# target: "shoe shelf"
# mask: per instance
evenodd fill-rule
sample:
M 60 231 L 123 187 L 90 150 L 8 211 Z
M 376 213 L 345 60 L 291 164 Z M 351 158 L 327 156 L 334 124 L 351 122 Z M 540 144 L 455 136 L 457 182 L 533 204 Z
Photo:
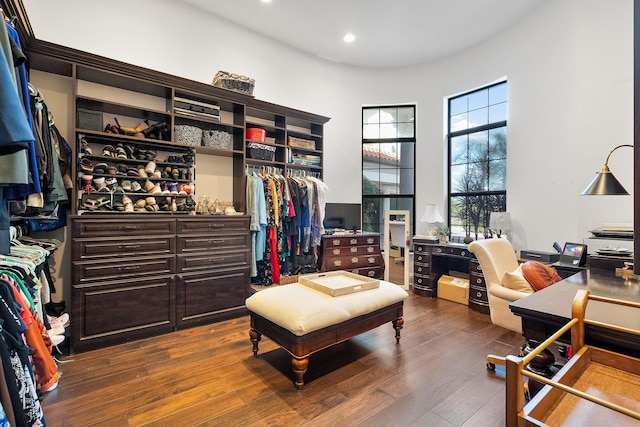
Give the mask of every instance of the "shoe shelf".
M 78 133 L 77 150 L 77 214 L 94 213 L 128 213 L 132 212 L 157 213 L 189 213 L 195 209 L 195 185 L 195 152 L 191 147 L 160 144 L 145 140 L 145 144 L 126 138 L 104 134 Z

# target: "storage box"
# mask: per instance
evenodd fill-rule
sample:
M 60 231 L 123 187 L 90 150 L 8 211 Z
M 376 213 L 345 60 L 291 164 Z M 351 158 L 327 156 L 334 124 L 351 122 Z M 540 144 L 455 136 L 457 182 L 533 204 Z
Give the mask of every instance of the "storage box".
M 174 140 L 180 143 L 193 146 L 200 146 L 202 141 L 203 130 L 199 127 L 188 125 L 182 125 L 179 124 L 175 125 Z
M 219 130 L 211 129 L 203 129 L 202 144 L 203 146 L 215 148 L 220 149 L 231 149 L 231 136 L 228 132 Z
M 469 281 L 470 280 L 446 275 L 442 275 L 438 281 L 437 286 L 437 294 L 438 298 L 446 299 L 455 302 L 468 305 L 469 289 Z
M 265 142 L 266 135 L 266 131 L 264 129 L 256 128 L 247 128 L 246 131 L 246 139 L 252 141 Z
M 81 129 L 97 131 L 103 131 L 103 115 L 101 111 L 97 111 L 81 108 L 77 108 L 77 128 Z
M 335 297 L 336 296 L 346 295 L 367 290 L 374 289 L 379 287 L 379 280 L 344 271 L 332 271 L 318 274 L 303 275 L 298 278 L 298 282 L 306 286 Z
M 308 149 L 315 150 L 316 146 L 315 145 L 315 141 L 313 140 L 309 140 L 290 136 L 289 139 L 289 145 L 293 147 Z
M 524 259 L 533 260 L 550 263 L 559 261 L 561 254 L 557 253 L 545 252 L 529 250 L 520 250 L 520 257 Z
M 253 94 L 255 83 L 254 79 L 244 76 L 222 71 L 218 71 L 211 82 L 213 86 L 237 92 L 249 95 Z

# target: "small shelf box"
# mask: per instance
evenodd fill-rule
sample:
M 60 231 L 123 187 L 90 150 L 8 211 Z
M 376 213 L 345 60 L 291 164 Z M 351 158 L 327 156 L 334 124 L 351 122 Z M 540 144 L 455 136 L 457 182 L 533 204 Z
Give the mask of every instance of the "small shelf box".
M 379 287 L 379 280 L 370 278 L 350 272 L 340 270 L 330 272 L 300 276 L 297 282 L 334 297 L 344 295 L 375 289 Z
M 258 143 L 254 142 L 247 142 L 248 156 L 253 159 L 274 161 L 275 155 L 276 147 Z
M 289 139 L 289 145 L 292 147 L 307 149 L 314 150 L 316 149 L 315 141 L 313 140 L 309 140 L 290 136 Z

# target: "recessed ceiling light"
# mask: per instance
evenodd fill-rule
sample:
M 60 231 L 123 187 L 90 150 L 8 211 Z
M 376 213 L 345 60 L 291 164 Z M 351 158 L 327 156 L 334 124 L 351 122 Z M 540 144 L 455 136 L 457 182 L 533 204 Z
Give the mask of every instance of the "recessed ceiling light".
M 272 1 L 270 0 L 262 0 L 262 2 L 266 3 L 270 3 Z
M 348 43 L 350 43 L 354 41 L 355 39 L 355 35 L 351 34 L 352 33 L 348 33 L 344 35 L 343 40 Z

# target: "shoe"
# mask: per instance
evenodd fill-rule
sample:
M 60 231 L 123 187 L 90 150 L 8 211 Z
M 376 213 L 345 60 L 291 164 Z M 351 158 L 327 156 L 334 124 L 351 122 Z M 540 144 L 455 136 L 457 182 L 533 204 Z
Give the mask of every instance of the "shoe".
M 134 127 L 121 127 L 121 128 L 125 133 L 130 134 L 136 136 L 136 134 L 142 134 L 144 130 L 148 128 L 150 123 L 146 119 L 144 120 Z
M 121 184 L 122 188 L 125 192 L 130 192 L 132 189 L 132 182 L 129 180 L 123 180 Z
M 134 192 L 140 192 L 143 190 L 142 187 L 139 182 L 135 181 L 132 181 L 131 184 L 131 190 Z
M 57 346 L 62 343 L 65 339 L 65 336 L 63 335 L 59 335 L 53 334 L 55 335 L 49 335 L 49 337 L 51 340 L 53 346 Z
M 52 335 L 64 335 L 65 331 L 65 327 L 64 327 L 60 324 L 51 324 L 51 329 L 47 329 L 47 334 L 51 336 Z
M 157 169 L 153 172 L 152 177 L 155 179 L 161 179 L 162 177 L 162 172 L 159 170 Z
M 93 172 L 97 174 L 106 174 L 108 170 L 108 166 L 107 163 L 103 162 L 100 162 L 96 164 L 95 163 Z
M 68 313 L 61 313 L 58 317 L 46 315 L 50 325 L 56 324 L 60 324 L 61 325 L 65 328 L 69 326 L 70 324 L 70 318 Z
M 93 152 L 88 142 L 83 138 L 82 137 L 80 141 L 81 145 L 81 153 L 88 155 L 92 155 L 94 153 Z
M 105 179 L 105 184 L 111 191 L 115 191 L 118 186 L 118 182 L 116 178 L 114 177 L 110 177 Z
M 107 173 L 110 175 L 116 175 L 118 171 L 116 167 L 114 166 L 109 166 L 107 169 Z
M 101 189 L 106 187 L 105 178 L 103 177 L 94 177 L 93 180 L 94 188 L 98 191 L 102 190 Z
M 108 157 L 116 157 L 115 149 L 113 146 L 109 145 L 105 145 L 103 148 L 102 155 Z
M 146 171 L 144 166 L 143 165 L 139 165 L 138 168 L 138 173 L 139 177 L 146 178 L 148 177 L 148 175 Z
M 91 193 L 93 189 L 91 184 L 93 179 L 93 175 L 82 175 L 81 180 L 82 178 L 82 182 L 83 190 L 86 193 Z
M 154 161 L 150 161 L 146 166 L 144 169 L 145 171 L 148 175 L 152 175 L 155 172 L 156 168 L 156 164 Z
M 80 168 L 82 171 L 83 172 L 93 172 L 94 168 L 94 167 L 92 163 L 89 159 L 83 157 L 80 163 Z
M 120 143 L 116 145 L 115 150 L 117 158 L 123 159 L 127 159 L 128 158 L 125 150 L 123 145 Z
M 160 122 L 146 128 L 142 132 L 146 138 L 160 139 L 160 134 L 164 132 L 168 132 L 168 126 L 166 122 Z
M 155 184 L 149 180 L 146 180 L 143 187 L 146 192 L 152 192 L 153 189 L 154 191 L 155 185 Z
M 126 212 L 130 212 L 134 211 L 134 207 L 132 201 L 127 195 L 123 195 L 122 198 L 122 203 L 124 206 L 124 211 Z
M 170 186 L 170 194 L 175 196 L 179 194 L 178 185 L 177 183 L 171 183 Z

